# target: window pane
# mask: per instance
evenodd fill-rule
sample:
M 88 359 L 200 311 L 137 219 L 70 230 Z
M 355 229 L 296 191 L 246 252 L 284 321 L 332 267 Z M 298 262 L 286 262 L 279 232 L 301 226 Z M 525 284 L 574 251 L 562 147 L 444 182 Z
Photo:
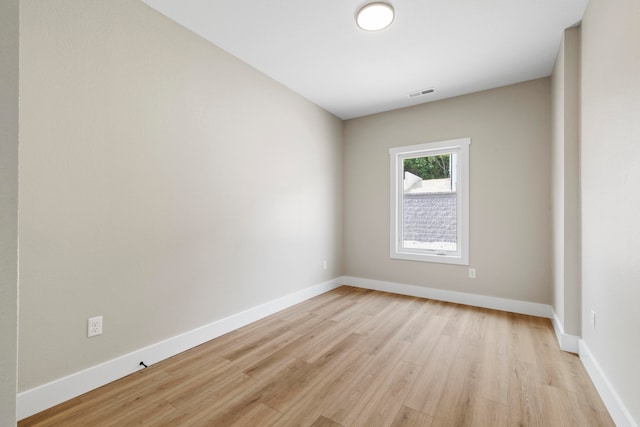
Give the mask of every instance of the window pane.
M 403 247 L 410 249 L 419 249 L 439 251 L 457 251 L 457 206 L 455 169 L 456 171 L 456 153 L 445 153 L 404 159 L 403 164 L 403 231 Z

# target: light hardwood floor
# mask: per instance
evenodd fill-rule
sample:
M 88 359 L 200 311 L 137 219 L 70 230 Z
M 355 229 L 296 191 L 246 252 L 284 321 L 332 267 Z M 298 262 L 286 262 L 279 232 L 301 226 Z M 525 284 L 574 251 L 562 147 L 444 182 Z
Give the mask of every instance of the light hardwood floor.
M 315 427 L 384 426 L 610 426 L 614 425 L 577 356 L 560 351 L 549 320 L 533 317 L 349 287 L 341 287 L 252 324 L 24 420 L 18 426 L 126 426 L 142 424 L 158 426 L 311 426 Z

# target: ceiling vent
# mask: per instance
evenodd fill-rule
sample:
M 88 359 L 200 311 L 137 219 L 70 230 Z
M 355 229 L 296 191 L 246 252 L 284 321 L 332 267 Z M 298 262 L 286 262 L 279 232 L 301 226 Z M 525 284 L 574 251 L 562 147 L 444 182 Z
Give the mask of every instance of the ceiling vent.
M 436 92 L 435 91 L 435 89 L 431 88 L 432 89 L 427 89 L 409 93 L 409 98 L 413 98 L 422 96 Z

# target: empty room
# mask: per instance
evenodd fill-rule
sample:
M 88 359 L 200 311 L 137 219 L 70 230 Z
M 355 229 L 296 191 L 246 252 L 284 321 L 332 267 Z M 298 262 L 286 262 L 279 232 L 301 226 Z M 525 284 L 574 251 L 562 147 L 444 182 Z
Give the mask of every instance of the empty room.
M 640 422 L 640 138 L 640 2 L 636 0 L 380 0 L 274 1 L 240 0 L 3 0 L 0 5 L 0 145 L 0 426 L 468 426 L 638 426 Z

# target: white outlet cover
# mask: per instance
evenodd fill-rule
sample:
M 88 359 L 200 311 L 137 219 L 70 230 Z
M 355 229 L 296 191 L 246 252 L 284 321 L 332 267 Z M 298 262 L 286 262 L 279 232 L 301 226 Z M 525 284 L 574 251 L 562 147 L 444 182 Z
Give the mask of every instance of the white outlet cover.
M 89 318 L 88 320 L 88 324 L 87 337 L 91 337 L 102 334 L 102 327 L 103 319 L 102 315 L 97 317 Z

